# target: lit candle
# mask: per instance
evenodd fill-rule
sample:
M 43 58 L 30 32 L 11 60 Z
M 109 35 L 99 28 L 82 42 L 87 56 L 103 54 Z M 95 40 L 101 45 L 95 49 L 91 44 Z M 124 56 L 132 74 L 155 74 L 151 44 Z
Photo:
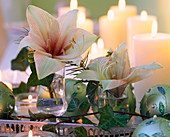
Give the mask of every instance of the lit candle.
M 154 62 L 160 63 L 163 67 L 163 68 L 158 70 L 150 77 L 146 79 L 134 84 L 136 99 L 137 97 L 137 101 L 140 101 L 147 90 L 153 86 L 157 84 L 170 84 L 170 40 L 170 36 L 169 34 L 157 33 L 157 22 L 153 20 L 152 35 L 151 33 L 147 34 L 139 34 L 134 36 L 134 65 L 137 66 L 149 64 L 149 63 Z
M 103 39 L 99 38 L 97 42 L 98 48 L 98 57 L 105 56 L 107 55 L 108 49 L 107 51 L 104 47 L 104 43 Z
M 28 99 L 23 99 L 22 101 L 26 103 L 35 103 L 37 101 L 36 98 L 33 98 L 32 95 L 28 95 Z
M 78 17 L 77 28 L 81 28 L 91 33 L 93 33 L 93 29 L 94 25 L 93 26 L 93 21 L 89 19 L 87 19 L 85 13 L 81 12 L 79 12 Z
M 37 103 L 36 94 L 34 93 L 20 93 L 22 94 L 18 94 L 16 97 L 15 110 L 16 113 L 21 115 L 28 116 L 29 116 L 28 110 L 32 110 L 30 111 L 34 113 L 38 112 L 36 104 Z
M 82 13 L 86 14 L 86 10 L 85 7 L 78 7 L 78 1 L 76 0 L 70 0 L 70 7 L 62 7 L 58 9 L 58 16 L 60 16 L 70 11 L 70 10 L 77 9 L 80 11 L 78 12 L 84 12 Z
M 121 22 L 120 18 L 116 17 L 115 16 L 113 11 L 111 10 L 109 10 L 107 14 L 108 15 L 103 16 L 99 18 L 99 33 L 104 42 L 105 46 L 105 49 L 109 50 L 110 49 L 115 50 L 119 44 L 120 45 L 123 42 L 121 36 L 122 38 L 122 29 Z
M 31 129 L 28 133 L 28 137 L 33 137 L 33 133 Z
M 117 16 L 121 19 L 122 23 L 121 26 L 122 24 L 121 28 L 122 26 L 122 41 L 124 42 L 128 42 L 126 41 L 127 37 L 127 18 L 133 16 L 135 16 L 137 14 L 137 10 L 136 6 L 128 5 L 126 5 L 126 1 L 124 0 L 119 0 L 119 2 L 118 6 L 113 6 L 109 9 L 114 10 L 112 11 L 116 14 L 114 15 Z
M 133 58 L 134 60 L 133 43 L 133 36 L 137 34 L 147 33 L 151 33 L 152 29 L 152 24 L 153 20 L 156 20 L 156 16 L 151 16 L 146 14 L 148 13 L 146 11 L 142 11 L 141 14 L 142 15 L 130 17 L 127 20 L 127 42 L 129 55 L 131 66 L 134 66 L 134 62 Z
M 30 130 L 29 132 L 21 132 L 15 135 L 10 136 L 12 137 L 54 137 L 58 136 L 54 133 L 45 131 L 34 131 Z
M 2 72 L 0 70 L 0 81 L 2 81 L 9 89 L 13 90 L 12 85 L 12 84 L 8 82 L 4 82 L 2 79 Z
M 102 39 L 100 39 L 102 38 L 98 39 L 97 43 L 93 43 L 91 49 L 91 51 L 89 55 L 89 61 L 93 59 L 95 59 L 99 57 L 106 56 L 107 55 L 107 51 L 108 50 L 104 49 L 104 43 Z

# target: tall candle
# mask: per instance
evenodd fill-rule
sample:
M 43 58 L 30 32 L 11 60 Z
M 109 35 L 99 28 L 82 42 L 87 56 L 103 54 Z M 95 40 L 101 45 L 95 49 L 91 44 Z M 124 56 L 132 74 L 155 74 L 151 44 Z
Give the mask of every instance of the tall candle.
M 128 5 L 126 5 L 126 1 L 124 0 L 119 0 L 119 2 L 118 6 L 113 6 L 109 9 L 114 10 L 112 11 L 116 14 L 114 15 L 120 17 L 120 18 L 122 22 L 121 26 L 122 28 L 122 40 L 123 42 L 127 42 L 127 19 L 128 17 L 135 16 L 137 14 L 137 10 L 136 6 Z
M 138 102 L 138 104 L 147 90 L 153 86 L 157 84 L 170 84 L 170 35 L 168 34 L 158 33 L 157 35 L 157 25 L 156 21 L 153 21 L 152 34 L 139 34 L 135 36 L 134 37 L 134 58 L 135 58 L 134 62 L 135 66 L 144 65 L 154 62 L 160 63 L 163 67 L 162 69 L 158 70 L 150 77 L 146 79 L 141 81 L 134 84 L 136 99 L 137 97 Z
M 106 49 L 108 50 L 111 49 L 115 50 L 119 44 L 120 45 L 123 42 L 121 38 L 122 37 L 122 33 L 121 20 L 117 17 L 114 16 L 114 12 L 111 10 L 109 10 L 107 14 L 108 15 L 103 16 L 99 18 L 99 31 L 100 35 L 104 42 L 105 48 Z
M 77 28 L 81 28 L 89 32 L 93 33 L 93 31 L 94 25 L 92 20 L 91 19 L 87 19 L 84 13 L 83 12 L 79 12 L 78 16 L 77 27 Z
M 85 7 L 78 7 L 78 1 L 76 0 L 70 0 L 70 7 L 62 7 L 58 9 L 58 16 L 60 16 L 70 11 L 70 10 L 77 9 L 80 11 L 78 12 L 84 12 L 82 13 L 86 14 L 86 10 Z
M 130 17 L 127 19 L 127 42 L 129 55 L 131 66 L 134 66 L 134 54 L 133 50 L 134 52 L 133 45 L 133 36 L 137 34 L 147 33 L 151 33 L 152 29 L 152 24 L 153 20 L 156 20 L 156 16 L 148 16 L 146 11 L 142 11 L 140 16 L 136 16 Z

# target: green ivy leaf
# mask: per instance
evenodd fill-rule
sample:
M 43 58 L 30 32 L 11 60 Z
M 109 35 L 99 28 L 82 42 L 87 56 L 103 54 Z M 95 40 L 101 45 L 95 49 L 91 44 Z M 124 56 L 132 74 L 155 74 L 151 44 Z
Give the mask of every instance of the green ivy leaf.
M 37 113 L 33 114 L 30 110 L 28 110 L 30 117 L 30 121 L 36 121 L 37 120 L 42 121 L 46 119 L 47 119 L 51 122 L 56 122 L 56 118 L 55 115 L 51 114 Z
M 29 49 L 28 51 L 27 47 L 26 47 L 22 49 L 19 53 L 16 58 L 11 61 L 11 69 L 14 70 L 25 71 L 29 65 L 28 58 L 28 54 L 27 56 Z
M 87 86 L 86 93 L 88 96 L 90 102 L 93 106 L 97 105 L 95 99 L 97 95 L 98 91 L 99 84 L 96 82 L 97 83 L 93 82 L 89 82 Z
M 57 133 L 56 130 L 55 125 L 44 125 L 42 128 L 43 131 L 47 131 L 55 133 Z
M 76 137 L 87 137 L 87 133 L 86 129 L 82 126 L 80 127 L 76 127 L 74 130 L 76 134 Z
M 77 109 L 80 103 L 79 99 L 75 98 L 73 98 L 68 105 L 67 111 L 70 112 L 72 112 L 76 110 L 76 107 Z
M 48 76 L 40 80 L 38 79 L 36 71 L 35 63 L 31 63 L 30 66 L 32 72 L 28 80 L 27 85 L 29 86 L 33 86 L 42 85 L 48 87 L 49 87 L 53 79 L 55 74 L 51 74 Z
M 96 125 L 96 124 L 92 122 L 92 121 L 85 117 L 82 117 L 82 123 L 85 124 L 91 124 Z
M 27 84 L 23 82 L 21 82 L 19 86 L 20 87 L 14 88 L 13 89 L 14 96 L 15 95 L 22 93 L 28 93 L 30 88 L 31 87 L 27 86 Z
M 69 112 L 68 110 L 62 115 L 65 116 L 69 116 L 80 115 L 84 114 L 89 111 L 90 105 L 87 98 L 85 97 L 84 101 L 80 104 L 79 104 L 78 108 L 74 109 L 76 110 L 72 112 Z M 74 117 L 76 118 L 72 118 L 72 120 L 77 120 L 81 118 L 79 117 Z M 68 120 L 69 119 L 64 118 L 60 118 L 60 121 Z
M 99 109 L 100 116 L 99 123 L 98 127 L 100 128 L 107 129 L 110 127 L 121 126 L 123 127 L 124 125 L 119 121 L 118 121 L 114 118 L 114 114 L 113 109 L 109 106 L 105 105 L 107 106 L 100 108 Z

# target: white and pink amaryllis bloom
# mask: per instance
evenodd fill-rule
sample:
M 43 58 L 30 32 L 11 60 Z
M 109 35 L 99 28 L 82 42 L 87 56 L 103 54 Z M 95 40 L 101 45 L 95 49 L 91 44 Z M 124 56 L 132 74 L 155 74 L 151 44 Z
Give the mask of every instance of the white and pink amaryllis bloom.
M 100 81 L 101 84 L 103 88 L 103 90 L 111 90 L 118 87 L 122 86 L 126 87 L 126 85 L 139 81 L 148 77 L 152 75 L 153 72 L 157 69 L 162 68 L 162 66 L 157 63 L 154 62 L 148 65 L 131 68 L 130 66 L 128 54 L 127 49 L 127 47 L 125 43 L 123 43 L 114 51 L 110 57 L 101 57 L 92 61 L 92 63 L 88 65 L 89 70 L 86 70 L 81 73 L 78 75 L 76 76 L 79 78 L 89 80 Z M 119 91 L 122 92 L 124 91 Z
M 58 71 L 64 67 L 66 62 L 69 61 L 73 61 L 79 59 L 80 59 L 81 55 L 86 51 L 97 38 L 97 36 L 86 31 L 82 29 L 76 28 L 77 16 L 77 12 L 79 11 L 75 10 L 71 11 L 60 17 L 56 18 L 51 15 L 45 11 L 37 7 L 30 5 L 27 9 L 26 13 L 27 19 L 30 29 L 28 36 L 25 37 L 20 43 L 19 50 L 23 49 L 22 48 L 27 46 L 35 50 L 34 55 L 34 59 L 36 67 L 37 74 L 39 79 L 45 78 L 47 76 L 52 73 L 54 73 Z

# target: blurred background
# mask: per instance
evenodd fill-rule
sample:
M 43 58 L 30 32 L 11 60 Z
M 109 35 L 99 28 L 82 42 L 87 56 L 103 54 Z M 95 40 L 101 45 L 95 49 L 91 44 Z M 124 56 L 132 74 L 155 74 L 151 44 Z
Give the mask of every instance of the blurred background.
M 30 4 L 37 6 L 43 9 L 52 14 L 57 14 L 57 9 L 62 6 L 69 6 L 70 0 L 0 0 L 0 68 L 1 70 L 10 68 L 10 61 L 16 57 L 18 45 L 16 41 L 21 34 L 17 32 L 17 34 L 15 31 L 17 27 L 17 31 L 22 26 L 23 28 L 24 24 L 23 21 L 27 21 L 25 15 L 27 6 Z M 126 0 L 127 4 L 130 5 L 136 5 L 138 9 L 138 13 L 139 15 L 142 10 L 146 10 L 150 15 L 156 15 L 158 19 L 159 31 L 160 32 L 170 33 L 170 7 L 169 9 L 170 4 L 170 0 Z M 83 6 L 86 7 L 87 13 L 87 17 L 93 19 L 96 23 L 101 15 L 106 15 L 109 8 L 114 5 L 117 5 L 118 1 L 119 0 L 78 0 L 79 4 L 79 6 Z

